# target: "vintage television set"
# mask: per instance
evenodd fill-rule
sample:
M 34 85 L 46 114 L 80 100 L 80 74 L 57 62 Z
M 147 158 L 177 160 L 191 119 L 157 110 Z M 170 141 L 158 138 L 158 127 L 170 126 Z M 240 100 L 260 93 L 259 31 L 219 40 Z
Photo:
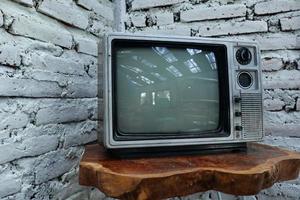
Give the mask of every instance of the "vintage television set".
M 194 152 L 200 152 L 206 150 L 214 150 L 244 148 L 247 142 L 261 140 L 263 136 L 263 115 L 260 54 L 258 46 L 255 42 L 238 41 L 212 38 L 175 37 L 136 35 L 122 33 L 112 33 L 105 36 L 103 42 L 105 47 L 104 58 L 104 132 L 101 141 L 109 152 L 118 153 L 147 153 Z

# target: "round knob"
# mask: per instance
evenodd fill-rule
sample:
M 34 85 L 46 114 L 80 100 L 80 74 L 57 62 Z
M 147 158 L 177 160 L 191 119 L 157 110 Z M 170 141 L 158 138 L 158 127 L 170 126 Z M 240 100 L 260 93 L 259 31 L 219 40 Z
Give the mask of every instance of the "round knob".
M 238 78 L 238 83 L 240 86 L 241 87 L 245 89 L 247 89 L 251 87 L 253 83 L 253 79 L 251 74 L 250 73 L 246 71 L 243 71 L 239 73 Z
M 250 63 L 252 59 L 252 55 L 249 49 L 248 48 L 242 47 L 243 48 L 239 48 L 236 53 L 236 58 L 238 62 L 239 63 L 243 65 L 246 65 Z

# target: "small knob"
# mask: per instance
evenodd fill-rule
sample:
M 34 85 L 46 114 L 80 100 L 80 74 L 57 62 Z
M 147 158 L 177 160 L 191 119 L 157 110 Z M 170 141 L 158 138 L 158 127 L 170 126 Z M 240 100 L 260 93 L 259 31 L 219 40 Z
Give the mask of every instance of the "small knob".
M 235 126 L 235 130 L 238 131 L 242 131 L 243 129 L 243 127 L 241 126 Z
M 236 53 L 236 58 L 238 62 L 242 65 L 246 65 L 250 63 L 252 59 L 252 55 L 250 50 L 248 48 L 242 47 L 238 49 Z
M 235 111 L 235 116 L 237 117 L 241 117 L 242 116 L 242 112 L 237 111 L 236 113 Z
M 242 99 L 240 98 L 242 97 L 235 97 L 234 100 L 235 103 L 240 103 Z

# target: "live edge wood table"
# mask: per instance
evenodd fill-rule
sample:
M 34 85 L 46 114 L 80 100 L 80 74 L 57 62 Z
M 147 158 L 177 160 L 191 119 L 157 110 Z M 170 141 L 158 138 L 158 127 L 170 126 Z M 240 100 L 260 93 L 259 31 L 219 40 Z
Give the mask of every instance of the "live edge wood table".
M 132 200 L 154 200 L 186 195 L 198 192 L 203 192 L 209 190 L 214 190 L 234 195 L 255 195 L 262 189 L 270 187 L 277 182 L 298 178 L 300 167 L 300 153 L 284 150 L 280 148 L 254 143 L 249 143 L 246 151 L 237 152 L 200 155 L 163 157 L 155 158 L 131 159 L 119 159 L 112 157 L 107 154 L 102 146 L 95 144 L 86 146 L 85 152 L 80 163 L 79 181 L 81 185 L 96 187 L 108 196 L 121 199 Z

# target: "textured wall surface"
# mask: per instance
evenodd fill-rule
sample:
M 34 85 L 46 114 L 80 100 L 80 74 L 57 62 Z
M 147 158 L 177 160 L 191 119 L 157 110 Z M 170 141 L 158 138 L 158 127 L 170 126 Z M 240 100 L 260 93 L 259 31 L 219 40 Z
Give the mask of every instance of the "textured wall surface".
M 0 0 L 0 199 L 6 200 L 47 199 L 109 199 L 95 189 L 78 186 L 78 163 L 83 150 L 83 145 L 96 139 L 96 132 L 101 130 L 101 126 L 97 128 L 97 122 L 102 120 L 98 114 L 97 103 L 101 104 L 101 93 L 97 94 L 97 53 L 102 51 L 102 47 L 98 48 L 99 38 L 106 32 L 111 30 L 116 22 L 121 30 L 129 32 L 174 35 L 219 37 L 256 40 L 261 43 L 263 62 L 265 94 L 265 122 L 267 137 L 264 142 L 300 151 L 300 55 L 300 6 L 298 0 L 217 0 L 127 0 L 125 9 L 125 0 L 115 0 L 118 9 L 113 13 L 114 4 L 108 0 Z M 300 179 L 274 185 L 257 195 L 258 199 L 292 200 L 299 199 L 300 189 Z M 215 193 L 206 193 L 203 195 L 197 194 L 181 199 L 199 199 L 203 197 L 215 199 Z M 224 199 L 237 199 L 231 196 L 224 196 Z
M 264 101 L 266 137 L 265 143 L 280 146 L 294 150 L 300 151 L 300 34 L 300 0 L 294 0 L 188 0 L 128 0 L 126 14 L 126 31 L 143 34 L 153 34 L 174 35 L 216 37 L 255 40 L 259 42 L 262 50 L 263 78 L 263 82 L 265 90 Z M 290 199 L 288 200 L 300 199 L 300 178 L 298 180 L 277 184 L 271 188 L 260 193 L 257 197 L 259 199 Z M 191 199 L 196 199 L 200 197 L 193 195 Z M 235 198 L 226 196 L 230 199 Z
M 96 190 L 79 186 L 77 173 L 79 160 L 83 151 L 83 144 L 96 140 L 97 124 L 99 117 L 97 113 L 97 96 L 102 97 L 97 92 L 98 45 L 100 36 L 112 29 L 113 21 L 113 3 L 108 0 L 19 0 L 12 1 L 0 0 L 0 7 L 0 199 L 15 199 L 19 200 L 34 199 L 38 200 L 47 199 L 102 199 L 103 195 Z

